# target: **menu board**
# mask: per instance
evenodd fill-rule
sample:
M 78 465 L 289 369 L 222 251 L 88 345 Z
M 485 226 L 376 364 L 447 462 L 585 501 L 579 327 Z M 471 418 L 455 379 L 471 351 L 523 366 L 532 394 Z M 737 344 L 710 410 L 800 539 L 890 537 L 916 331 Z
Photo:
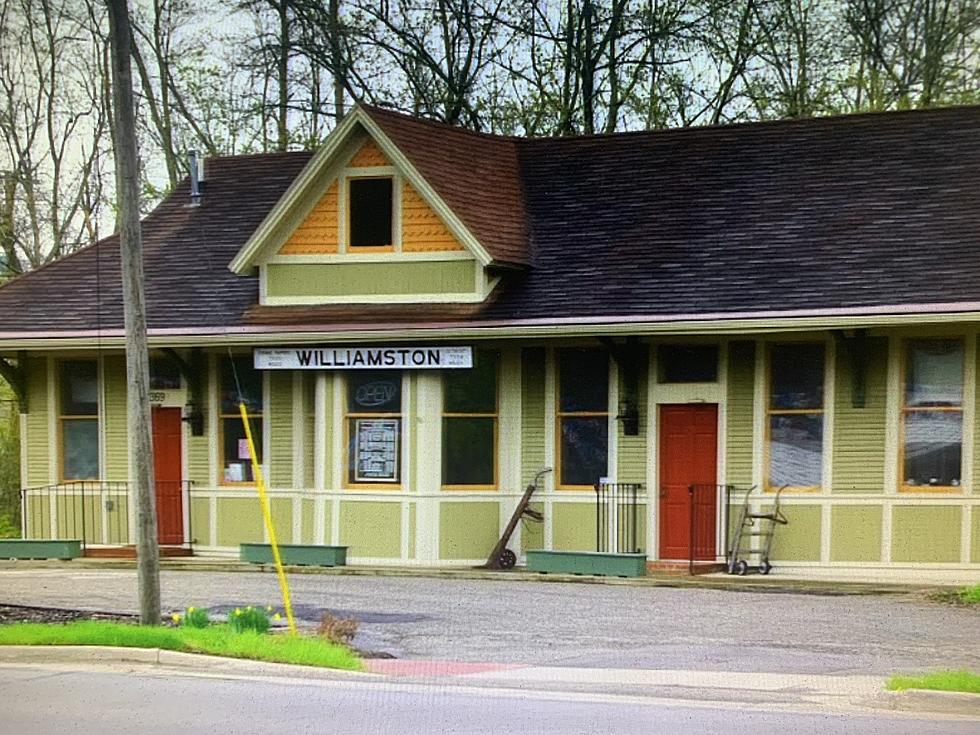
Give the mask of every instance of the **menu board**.
M 389 418 L 369 419 L 355 419 L 355 482 L 398 482 L 400 420 Z

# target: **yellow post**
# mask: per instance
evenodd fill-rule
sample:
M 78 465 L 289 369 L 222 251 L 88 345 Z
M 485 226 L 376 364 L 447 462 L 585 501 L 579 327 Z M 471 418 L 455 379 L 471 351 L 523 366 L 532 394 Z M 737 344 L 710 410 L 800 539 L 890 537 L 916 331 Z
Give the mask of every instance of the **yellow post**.
M 245 430 L 256 486 L 265 523 L 272 551 L 290 634 L 296 634 L 296 627 L 293 615 L 290 592 L 287 579 L 283 568 L 267 495 L 262 470 L 260 466 L 254 444 L 245 404 L 242 402 L 238 405 Z

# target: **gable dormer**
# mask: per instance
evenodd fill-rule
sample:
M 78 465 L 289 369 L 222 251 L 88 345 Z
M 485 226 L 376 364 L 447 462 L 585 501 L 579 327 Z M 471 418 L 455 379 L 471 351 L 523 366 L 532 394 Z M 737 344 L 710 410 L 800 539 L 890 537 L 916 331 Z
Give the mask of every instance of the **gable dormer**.
M 230 268 L 240 274 L 259 270 L 261 304 L 269 306 L 362 303 L 456 303 L 484 301 L 498 280 L 487 270 L 492 259 L 464 224 L 363 110 L 358 109 L 345 119 L 239 253 Z

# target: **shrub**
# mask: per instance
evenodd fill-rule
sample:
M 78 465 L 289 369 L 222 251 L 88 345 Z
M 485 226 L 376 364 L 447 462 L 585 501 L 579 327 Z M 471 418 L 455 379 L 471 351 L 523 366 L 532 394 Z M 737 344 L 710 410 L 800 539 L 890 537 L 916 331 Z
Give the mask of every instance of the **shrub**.
M 357 632 L 358 626 L 358 620 L 351 618 L 339 618 L 327 612 L 321 619 L 318 629 L 318 634 L 324 638 L 331 642 L 350 646 Z
M 958 590 L 957 594 L 961 603 L 969 605 L 976 605 L 980 604 L 980 583 L 971 587 L 966 587 Z
M 209 626 L 211 621 L 207 610 L 191 606 L 187 608 L 181 623 L 182 626 L 192 628 L 205 628 Z
M 266 611 L 262 609 L 251 606 L 244 608 L 236 608 L 228 617 L 228 621 L 230 626 L 235 632 L 240 633 L 248 631 L 252 631 L 258 633 L 263 633 L 267 632 L 270 626 L 270 620 Z

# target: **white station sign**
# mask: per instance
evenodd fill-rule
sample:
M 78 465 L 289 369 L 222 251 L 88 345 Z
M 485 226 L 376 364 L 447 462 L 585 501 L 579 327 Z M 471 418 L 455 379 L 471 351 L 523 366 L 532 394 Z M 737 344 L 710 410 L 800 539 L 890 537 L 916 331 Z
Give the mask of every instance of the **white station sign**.
M 446 347 L 365 347 L 309 348 L 305 347 L 289 348 L 255 348 L 254 353 L 254 367 L 260 370 L 348 370 L 371 369 L 464 369 L 473 367 L 472 348 L 467 346 L 450 346 Z

